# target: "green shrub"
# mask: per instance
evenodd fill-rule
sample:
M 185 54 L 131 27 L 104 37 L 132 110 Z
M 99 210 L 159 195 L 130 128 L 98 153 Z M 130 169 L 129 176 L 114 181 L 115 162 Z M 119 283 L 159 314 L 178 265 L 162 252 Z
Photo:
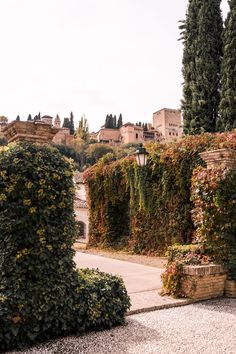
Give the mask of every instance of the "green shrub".
M 212 257 L 209 255 L 213 252 L 209 249 L 205 249 L 207 248 L 200 244 L 190 244 L 188 245 L 172 245 L 174 246 L 168 248 L 167 254 L 169 263 L 174 262 L 178 262 L 187 265 L 191 265 L 208 264 L 212 261 Z
M 130 305 L 130 301 L 122 279 L 116 276 L 101 272 L 99 270 L 91 269 L 79 269 L 78 274 L 79 284 L 77 288 L 77 292 L 80 298 L 80 301 L 83 305 L 79 307 L 79 312 L 78 317 L 85 327 L 85 329 L 96 329 L 100 330 L 106 328 L 110 328 L 115 325 L 119 325 L 124 323 L 124 316 Z
M 70 333 L 78 327 L 75 312 L 75 306 L 77 302 L 77 295 L 75 291 L 78 282 L 73 260 L 73 252 L 72 248 L 75 232 L 75 222 L 73 210 L 73 202 L 74 190 L 72 177 L 73 169 L 69 161 L 61 156 L 58 150 L 25 143 L 4 148 L 0 153 L 0 287 L 0 349 L 20 347 L 38 340 L 45 340 L 54 336 Z
M 69 161 L 65 158 L 55 149 L 31 144 L 24 143 L 3 148 L 0 152 L 0 350 L 20 348 L 61 335 L 80 333 L 86 329 L 109 327 L 113 325 L 123 323 L 125 313 L 129 305 L 129 301 L 123 284 L 120 279 L 98 272 L 82 271 L 76 272 L 73 257 L 74 253 L 72 247 L 75 236 L 75 223 L 73 207 L 74 188 L 73 183 L 73 169 Z

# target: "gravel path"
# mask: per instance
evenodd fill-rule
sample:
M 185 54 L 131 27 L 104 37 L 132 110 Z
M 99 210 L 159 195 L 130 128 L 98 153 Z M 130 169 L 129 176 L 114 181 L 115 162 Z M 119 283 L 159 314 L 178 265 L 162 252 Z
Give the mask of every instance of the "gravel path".
M 236 353 L 236 299 L 222 299 L 195 304 L 182 307 L 156 311 L 127 317 L 127 325 L 122 327 L 118 327 L 108 331 L 92 333 L 79 337 L 69 337 L 49 342 L 45 344 L 20 353 L 25 354 L 39 353 L 40 354 L 56 354 L 60 353 L 65 354 L 69 353 L 86 354 L 157 354 L 218 354 L 223 353 L 232 354 Z

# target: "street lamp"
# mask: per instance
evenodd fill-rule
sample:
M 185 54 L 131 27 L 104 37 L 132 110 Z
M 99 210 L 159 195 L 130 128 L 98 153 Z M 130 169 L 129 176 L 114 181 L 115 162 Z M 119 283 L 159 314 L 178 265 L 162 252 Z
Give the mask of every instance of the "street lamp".
M 137 164 L 141 167 L 146 166 L 147 162 L 147 159 L 148 153 L 145 148 L 144 149 L 142 142 L 138 148 L 135 153 L 136 157 Z

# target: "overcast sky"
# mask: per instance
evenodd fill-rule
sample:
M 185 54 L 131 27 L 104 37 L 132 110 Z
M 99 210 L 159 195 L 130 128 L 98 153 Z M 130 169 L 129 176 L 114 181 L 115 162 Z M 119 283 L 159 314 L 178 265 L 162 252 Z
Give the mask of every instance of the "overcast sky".
M 42 115 L 47 114 L 55 116 L 58 112 L 61 118 L 69 115 L 71 109 L 74 113 L 76 125 L 84 112 L 89 122 L 90 131 L 97 131 L 104 122 L 106 114 L 116 114 L 123 113 L 123 122 L 152 121 L 152 113 L 164 107 L 179 108 L 182 93 L 181 82 L 181 69 L 182 45 L 177 40 L 179 36 L 178 20 L 184 19 L 188 0 L 0 0 L 0 115 L 6 115 L 11 121 L 19 114 L 22 119 L 26 119 L 29 113 L 35 115 L 40 111 Z M 227 0 L 222 0 L 223 15 L 227 14 Z

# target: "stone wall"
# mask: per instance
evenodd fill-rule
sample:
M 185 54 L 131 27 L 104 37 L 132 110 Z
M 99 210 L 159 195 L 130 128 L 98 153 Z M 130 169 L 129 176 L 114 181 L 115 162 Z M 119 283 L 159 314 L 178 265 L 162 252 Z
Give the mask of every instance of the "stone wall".
M 192 299 L 197 300 L 205 300 L 224 296 L 225 281 L 226 279 L 226 273 L 221 265 L 202 265 L 200 266 L 184 266 L 183 271 L 184 275 L 182 281 L 182 289 L 186 296 Z

